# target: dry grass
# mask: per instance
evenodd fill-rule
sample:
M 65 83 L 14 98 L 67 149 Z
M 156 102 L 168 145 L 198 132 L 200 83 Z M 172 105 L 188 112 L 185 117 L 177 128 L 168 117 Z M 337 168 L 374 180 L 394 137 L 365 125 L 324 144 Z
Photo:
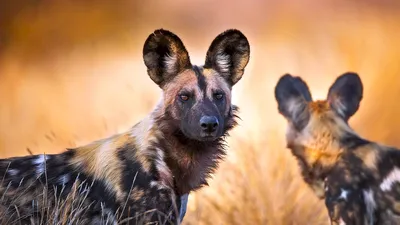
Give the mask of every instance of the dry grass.
M 97 202 L 89 200 L 88 196 L 92 189 L 94 182 L 90 183 L 86 180 L 79 180 L 77 177 L 69 190 L 66 186 L 49 188 L 46 177 L 45 183 L 40 183 L 39 178 L 30 180 L 22 178 L 17 188 L 11 188 L 11 181 L 7 184 L 8 181 L 3 177 L 0 183 L 0 187 L 7 187 L 0 190 L 0 224 L 19 225 L 38 225 L 51 224 L 55 225 L 84 224 L 99 224 L 103 225 L 120 224 L 148 224 L 147 220 L 155 214 L 159 220 L 157 221 L 159 225 L 171 224 L 168 219 L 172 214 L 178 213 L 177 207 L 168 215 L 155 209 L 153 209 L 127 217 L 123 217 L 122 212 L 130 206 L 127 204 L 128 200 L 113 213 L 102 205 L 100 214 L 93 218 L 93 210 Z M 44 176 L 47 177 L 47 170 L 45 165 Z M 33 199 L 28 201 L 26 198 Z
M 211 185 L 210 190 L 205 190 L 190 199 L 192 206 L 191 208 L 193 217 L 188 217 L 185 224 L 243 224 L 244 220 L 248 224 L 324 224 L 328 220 L 325 216 L 325 210 L 322 203 L 317 200 L 310 192 L 299 177 L 297 171 L 293 169 L 294 160 L 289 155 L 280 153 L 276 154 L 271 154 L 266 151 L 262 152 L 268 142 L 250 143 L 246 141 L 235 142 L 245 150 L 237 156 L 240 159 L 235 163 L 230 162 L 223 165 L 221 169 L 223 175 L 217 176 Z M 269 160 L 259 160 L 267 158 Z M 306 200 L 304 204 L 300 203 Z
M 341 73 L 352 70 L 360 74 L 365 86 L 365 94 L 359 113 L 350 121 L 357 131 L 365 137 L 392 145 L 400 145 L 397 135 L 400 131 L 400 110 L 398 106 L 400 74 L 400 9 L 397 1 L 327 1 L 307 0 L 303 1 L 283 0 L 255 1 L 251 4 L 244 2 L 219 1 L 211 3 L 207 1 L 194 1 L 190 3 L 179 1 L 142 4 L 138 14 L 126 12 L 132 3 L 121 3 L 120 7 L 113 8 L 117 13 L 102 13 L 101 5 L 84 13 L 77 13 L 75 19 L 68 23 L 69 14 L 64 13 L 58 17 L 68 29 L 56 29 L 71 35 L 61 39 L 64 46 L 56 48 L 59 35 L 40 34 L 56 24 L 55 20 L 46 23 L 44 8 L 36 24 L 31 14 L 24 14 L 14 23 L 21 29 L 13 29 L 18 38 L 1 57 L 0 70 L 0 156 L 24 155 L 27 146 L 35 153 L 59 152 L 64 148 L 82 144 L 127 129 L 148 113 L 157 102 L 160 92 L 145 74 L 145 69 L 140 55 L 143 42 L 149 33 L 160 27 L 170 29 L 181 36 L 195 63 L 202 63 L 206 49 L 214 37 L 225 29 L 233 27 L 240 29 L 247 35 L 251 44 L 251 60 L 244 77 L 234 89 L 234 100 L 241 108 L 241 126 L 236 129 L 229 140 L 229 156 L 220 168 L 209 186 L 189 197 L 189 208 L 183 224 L 273 224 L 327 224 L 327 217 L 323 202 L 317 200 L 300 178 L 296 162 L 285 147 L 284 138 L 285 122 L 278 113 L 273 95 L 273 88 L 280 75 L 288 72 L 303 76 L 308 82 L 315 98 L 324 97 L 331 82 Z M 19 23 L 40 27 L 39 32 L 24 39 L 25 26 Z M 86 36 L 96 40 L 94 45 L 79 41 Z M 119 20 L 126 21 L 114 29 L 112 23 Z M 106 24 L 103 31 L 101 24 L 106 17 L 112 18 Z M 84 20 L 86 16 L 91 19 L 79 26 L 77 21 Z M 115 34 L 103 39 L 104 34 L 111 31 Z M 33 46 L 35 40 L 42 40 L 38 46 Z M 61 9 L 49 7 L 53 13 Z M 43 48 L 55 48 L 49 53 Z M 84 27 L 93 26 L 87 32 Z
M 70 192 L 65 199 L 58 196 L 53 193 L 48 189 L 43 187 L 42 191 L 36 200 L 33 200 L 29 211 L 25 208 L 18 207 L 18 202 L 20 198 L 23 198 L 24 191 L 22 186 L 17 189 L 17 193 L 11 201 L 7 203 L 3 196 L 0 200 L 1 209 L 0 212 L 0 224 L 24 224 L 27 222 L 32 225 L 51 224 L 55 224 L 59 225 L 64 224 L 88 224 L 84 219 L 85 214 L 89 212 L 89 208 L 86 204 L 88 191 L 91 188 L 86 185 L 81 185 L 75 182 Z M 105 212 L 104 215 L 105 219 L 104 224 L 112 224 L 109 220 L 111 221 Z M 54 205 L 48 199 L 54 199 Z M 7 195 L 7 190 L 3 195 Z

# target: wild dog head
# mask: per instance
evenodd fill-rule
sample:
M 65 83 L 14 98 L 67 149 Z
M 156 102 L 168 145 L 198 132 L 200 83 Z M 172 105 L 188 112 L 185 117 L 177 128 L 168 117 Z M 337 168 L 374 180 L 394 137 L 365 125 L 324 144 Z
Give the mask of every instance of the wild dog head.
M 144 61 L 150 78 L 163 90 L 163 115 L 169 116 L 173 124 L 173 129 L 177 132 L 181 133 L 188 138 L 200 141 L 207 141 L 214 140 L 222 136 L 231 124 L 230 118 L 232 114 L 231 95 L 231 89 L 242 77 L 245 68 L 249 60 L 250 48 L 247 38 L 238 30 L 227 30 L 216 37 L 209 48 L 206 57 L 204 66 L 198 66 L 192 65 L 189 55 L 184 45 L 178 36 L 167 30 L 160 29 L 151 34 L 145 42 L 143 52 Z
M 285 117 L 288 122 L 287 132 L 286 137 L 287 147 L 291 149 L 293 153 L 305 168 L 314 170 L 313 173 L 324 173 L 324 170 L 333 165 L 341 153 L 342 149 L 342 144 L 346 141 L 345 139 L 353 134 L 352 130 L 348 125 L 348 121 L 358 110 L 363 93 L 363 86 L 360 77 L 355 73 L 348 72 L 337 78 L 330 88 L 326 99 L 314 101 L 307 85 L 300 77 L 296 77 L 288 74 L 282 76 L 277 83 L 275 90 L 275 97 L 278 104 L 278 111 Z M 318 174 L 313 175 L 318 176 Z

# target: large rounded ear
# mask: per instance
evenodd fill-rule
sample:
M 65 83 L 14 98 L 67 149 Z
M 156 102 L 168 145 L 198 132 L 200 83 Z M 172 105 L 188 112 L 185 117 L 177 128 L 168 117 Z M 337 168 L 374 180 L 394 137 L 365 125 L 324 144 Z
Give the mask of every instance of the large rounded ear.
M 328 94 L 327 99 L 333 109 L 347 122 L 351 116 L 353 116 L 358 109 L 361 101 L 363 97 L 363 85 L 361 80 L 358 74 L 351 72 L 347 72 L 337 78 L 330 88 Z
M 184 70 L 191 68 L 191 65 L 189 55 L 185 47 L 179 37 L 173 33 L 167 30 L 159 29 L 154 31 L 147 39 L 145 42 L 143 50 L 143 56 L 144 62 L 147 68 L 148 74 L 152 80 L 162 88 L 163 86 L 178 74 Z
M 299 77 L 295 77 L 289 74 L 284 74 L 279 80 L 275 88 L 275 97 L 278 104 L 278 109 L 281 114 L 294 125 L 297 130 L 302 130 L 308 123 L 310 117 L 310 113 L 307 108 L 308 102 L 312 101 L 312 96 L 310 92 L 307 84 Z
M 224 77 L 227 82 L 232 86 L 238 82 L 241 78 L 244 72 L 245 67 L 248 63 L 250 55 L 250 46 L 248 41 L 244 34 L 239 31 L 234 29 L 230 29 L 218 35 L 213 41 L 207 53 L 204 68 L 211 68 L 217 71 L 220 75 Z

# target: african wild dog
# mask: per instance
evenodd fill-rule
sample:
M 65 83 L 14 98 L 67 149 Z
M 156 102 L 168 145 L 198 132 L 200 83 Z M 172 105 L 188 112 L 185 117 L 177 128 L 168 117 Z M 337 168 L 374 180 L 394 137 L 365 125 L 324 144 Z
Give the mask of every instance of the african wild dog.
M 288 74 L 282 76 L 276 85 L 275 94 L 279 111 L 288 120 L 288 127 L 286 136 L 287 146 L 298 160 L 303 178 L 320 198 L 325 198 L 325 202 L 332 224 L 400 224 L 400 151 L 395 148 L 384 146 L 374 142 L 363 139 L 350 128 L 348 120 L 358 109 L 363 96 L 363 86 L 360 78 L 357 74 L 348 72 L 338 77 L 329 90 L 326 100 L 313 101 L 312 96 L 306 83 L 299 77 L 295 77 Z
M 250 56 L 250 47 L 246 37 L 238 30 L 227 30 L 216 37 L 209 48 L 203 66 L 192 65 L 187 51 L 179 37 L 167 30 L 159 29 L 150 34 L 144 45 L 143 56 L 149 77 L 163 90 L 162 100 L 149 115 L 126 132 L 54 155 L 40 155 L 6 159 L 0 161 L 0 177 L 3 177 L 0 187 L 0 216 L 3 224 L 37 223 L 68 224 L 130 223 L 161 222 L 178 223 L 181 203 L 179 197 L 187 195 L 207 184 L 208 179 L 225 155 L 225 137 L 236 124 L 237 107 L 231 104 L 231 88 L 241 79 Z

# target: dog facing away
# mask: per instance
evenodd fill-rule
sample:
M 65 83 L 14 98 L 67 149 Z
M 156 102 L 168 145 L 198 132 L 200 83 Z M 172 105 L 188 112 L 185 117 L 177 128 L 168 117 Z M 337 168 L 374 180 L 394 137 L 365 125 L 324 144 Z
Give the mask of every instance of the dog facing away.
M 348 125 L 349 118 L 355 114 L 358 109 L 363 96 L 363 86 L 360 78 L 357 73 L 348 72 L 337 78 L 330 88 L 326 100 L 313 101 L 312 96 L 307 85 L 301 78 L 287 74 L 280 78 L 275 88 L 275 95 L 279 111 L 286 119 L 288 123 L 286 138 L 287 146 L 298 161 L 304 181 L 311 187 L 316 195 L 325 200 L 331 223 L 345 225 L 400 224 L 400 153 L 398 149 L 382 145 L 362 138 Z
M 83 146 L 71 149 L 59 154 L 17 157 L 0 160 L 0 224 L 172 224 L 179 223 L 185 212 L 188 194 L 207 184 L 207 180 L 216 169 L 226 153 L 225 138 L 235 125 L 237 107 L 231 104 L 231 89 L 241 79 L 250 56 L 250 47 L 247 39 L 240 31 L 232 29 L 222 33 L 214 39 L 207 53 L 204 66 L 192 66 L 188 53 L 179 37 L 167 30 L 159 29 L 150 35 L 144 43 L 143 56 L 149 77 L 162 89 L 162 99 L 150 114 L 127 131 Z

